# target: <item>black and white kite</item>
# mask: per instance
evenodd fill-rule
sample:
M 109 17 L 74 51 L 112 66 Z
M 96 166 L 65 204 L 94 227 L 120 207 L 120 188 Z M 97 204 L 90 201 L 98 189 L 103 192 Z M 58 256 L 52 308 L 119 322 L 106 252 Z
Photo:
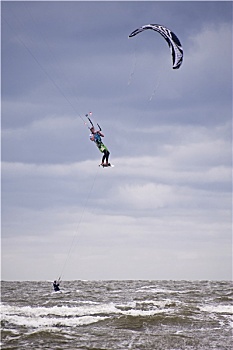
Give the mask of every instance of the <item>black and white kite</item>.
M 142 26 L 141 27 L 133 31 L 128 37 L 132 37 L 144 31 L 145 30 L 150 29 L 155 31 L 161 34 L 167 42 L 170 48 L 172 56 L 173 68 L 173 69 L 177 69 L 181 66 L 183 59 L 183 49 L 181 44 L 179 40 L 175 34 L 172 31 L 165 27 L 161 25 L 157 24 L 150 24 Z

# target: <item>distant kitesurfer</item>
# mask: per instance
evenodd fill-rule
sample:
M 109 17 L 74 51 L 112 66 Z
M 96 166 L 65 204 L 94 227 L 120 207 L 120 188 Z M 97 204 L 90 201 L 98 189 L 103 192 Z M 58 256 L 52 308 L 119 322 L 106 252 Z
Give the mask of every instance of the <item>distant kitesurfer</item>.
M 100 130 L 96 131 L 93 125 L 90 129 L 91 133 L 90 135 L 90 139 L 92 142 L 93 140 L 102 154 L 103 152 L 103 155 L 101 165 L 104 167 L 111 166 L 111 164 L 109 162 L 109 157 L 110 153 L 106 146 L 103 143 L 101 137 L 104 137 L 104 135 Z
M 56 279 L 53 283 L 53 287 L 55 292 L 60 291 L 59 284 L 59 279 L 57 282 Z

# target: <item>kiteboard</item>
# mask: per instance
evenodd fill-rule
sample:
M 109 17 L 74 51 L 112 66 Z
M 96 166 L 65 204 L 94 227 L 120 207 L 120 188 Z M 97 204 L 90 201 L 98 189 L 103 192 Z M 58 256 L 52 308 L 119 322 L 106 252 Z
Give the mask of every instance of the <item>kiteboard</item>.
M 113 164 L 107 165 L 103 164 L 99 164 L 99 168 L 101 166 L 104 168 L 110 167 L 114 167 L 114 165 Z
M 72 292 L 68 290 L 60 290 L 58 291 L 52 291 L 51 294 L 69 294 Z

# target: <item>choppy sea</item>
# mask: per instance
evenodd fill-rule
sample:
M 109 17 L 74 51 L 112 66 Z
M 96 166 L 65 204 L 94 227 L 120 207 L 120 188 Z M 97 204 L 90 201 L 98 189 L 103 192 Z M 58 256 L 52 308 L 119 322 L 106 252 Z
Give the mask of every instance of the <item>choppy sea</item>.
M 62 281 L 60 292 L 53 292 L 52 282 L 2 282 L 2 292 L 1 311 L 2 319 L 1 350 L 16 349 L 57 349 L 64 350 L 68 349 L 103 350 L 124 350 L 129 349 L 136 350 L 177 350 L 206 349 L 233 350 L 232 330 L 233 322 L 233 307 L 232 302 L 233 296 L 232 283 L 228 281 L 137 281 Z

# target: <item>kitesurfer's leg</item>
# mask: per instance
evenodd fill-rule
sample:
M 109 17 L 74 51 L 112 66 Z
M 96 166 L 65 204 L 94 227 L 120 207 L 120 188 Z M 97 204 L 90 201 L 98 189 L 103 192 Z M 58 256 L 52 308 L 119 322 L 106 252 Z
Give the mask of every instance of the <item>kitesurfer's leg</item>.
M 102 160 L 102 165 L 104 163 L 105 166 L 108 166 L 109 164 L 108 157 L 109 159 L 110 152 L 106 149 L 104 149 L 103 154 L 104 154 Z M 105 164 L 104 162 L 105 160 Z
M 109 161 L 109 157 L 110 153 L 108 150 L 105 150 L 106 158 L 106 164 L 109 165 L 110 165 Z
M 100 144 L 102 145 L 99 148 L 99 149 L 103 154 L 102 161 L 101 165 L 106 166 L 110 166 L 109 159 L 110 152 L 109 152 L 107 148 L 104 144 Z
M 105 152 L 103 152 L 102 162 L 102 166 L 103 165 L 106 158 Z

